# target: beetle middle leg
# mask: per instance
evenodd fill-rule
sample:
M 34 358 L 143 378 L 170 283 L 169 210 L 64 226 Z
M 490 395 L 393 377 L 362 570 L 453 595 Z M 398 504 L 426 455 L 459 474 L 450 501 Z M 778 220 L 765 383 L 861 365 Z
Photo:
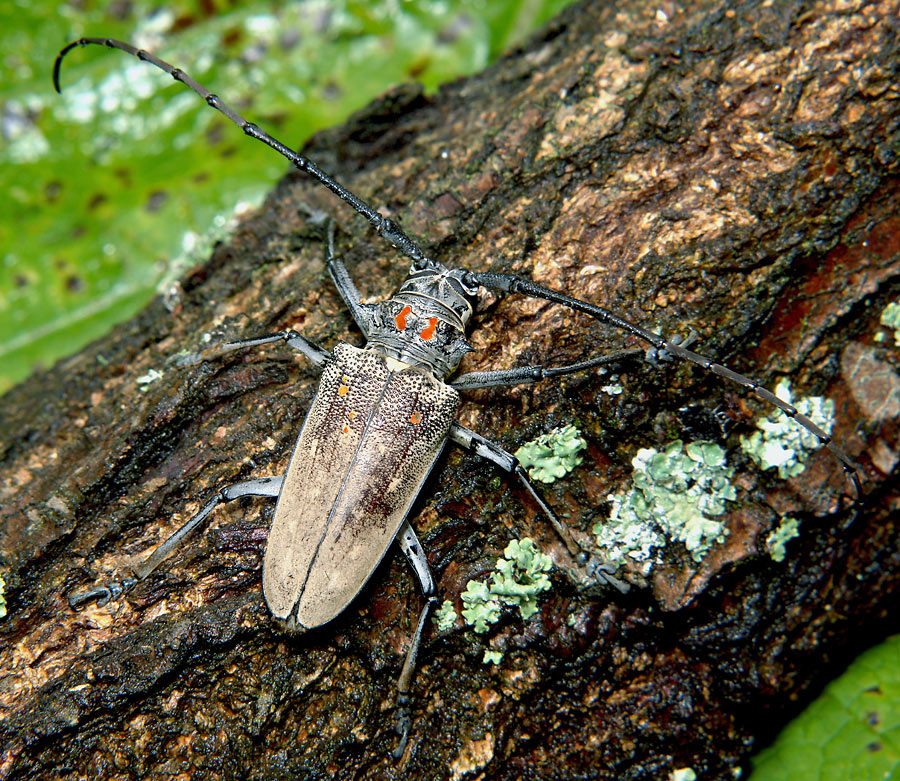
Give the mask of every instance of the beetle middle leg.
M 453 423 L 448 434 L 450 440 L 515 476 L 528 491 L 548 519 L 578 565 L 587 569 L 589 578 L 595 581 L 605 582 L 624 592 L 628 591 L 628 586 L 612 575 L 617 567 L 598 561 L 577 543 L 568 527 L 559 519 L 530 481 L 525 470 L 514 455 L 501 447 L 458 423 Z
M 283 476 L 258 478 L 229 485 L 222 489 L 184 524 L 154 550 L 148 558 L 139 566 L 135 568 L 133 577 L 127 577 L 117 581 L 111 581 L 86 591 L 71 594 L 68 599 L 70 606 L 76 610 L 94 600 L 101 606 L 129 591 L 139 582 L 145 579 L 191 534 L 204 523 L 211 514 L 219 505 L 247 496 L 278 497 L 284 480 Z
M 296 331 L 288 330 L 262 336 L 218 345 L 199 352 L 193 352 L 183 353 L 177 356 L 177 363 L 180 367 L 213 359 L 232 351 L 274 343 L 283 342 L 293 349 L 303 353 L 315 366 L 321 366 L 331 357 L 330 353 Z

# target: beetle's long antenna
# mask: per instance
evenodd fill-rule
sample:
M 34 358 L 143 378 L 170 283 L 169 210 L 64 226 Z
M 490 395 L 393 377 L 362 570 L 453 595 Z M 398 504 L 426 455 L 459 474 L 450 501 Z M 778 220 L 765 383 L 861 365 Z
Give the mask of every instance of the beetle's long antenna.
M 437 267 L 436 263 L 425 255 L 421 249 L 396 223 L 381 214 L 360 198 L 347 190 L 307 158 L 292 150 L 257 126 L 247 120 L 227 104 L 183 71 L 160 59 L 151 53 L 115 39 L 107 38 L 82 38 L 63 47 L 55 61 L 53 71 L 53 83 L 57 92 L 61 92 L 59 79 L 62 61 L 67 53 L 77 46 L 100 45 L 126 52 L 157 67 L 187 86 L 205 100 L 209 106 L 219 111 L 251 137 L 261 141 L 285 157 L 299 170 L 310 175 L 368 220 L 378 233 L 411 259 L 418 268 Z
M 470 272 L 469 279 L 472 283 L 497 291 L 517 293 L 550 301 L 584 313 L 633 335 L 650 344 L 659 351 L 669 353 L 699 365 L 717 375 L 746 387 L 764 401 L 776 407 L 819 439 L 823 446 L 827 447 L 838 460 L 854 487 L 857 500 L 861 500 L 863 495 L 859 478 L 861 467 L 840 447 L 834 443 L 831 436 L 795 407 L 761 386 L 755 381 L 684 347 L 673 343 L 602 308 L 541 286 L 531 281 L 506 274 L 487 272 Z M 555 370 L 555 374 L 561 374 L 562 370 Z

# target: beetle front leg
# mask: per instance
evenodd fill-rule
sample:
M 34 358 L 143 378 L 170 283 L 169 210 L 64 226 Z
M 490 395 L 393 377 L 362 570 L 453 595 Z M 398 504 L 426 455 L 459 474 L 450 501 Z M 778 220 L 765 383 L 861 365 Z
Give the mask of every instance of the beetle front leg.
M 335 227 L 334 222 L 331 218 L 327 218 L 325 228 L 326 254 L 326 267 L 341 298 L 350 311 L 354 320 L 367 339 L 369 338 L 369 331 L 372 324 L 371 316 L 361 303 L 361 296 L 343 262 L 334 255 L 334 237 Z
M 398 699 L 398 709 L 396 723 L 396 730 L 401 739 L 391 755 L 398 760 L 404 752 L 407 744 L 412 721 L 409 706 L 409 692 L 415 670 L 418 652 L 428 615 L 437 601 L 433 578 L 423 548 L 409 522 L 405 521 L 397 535 L 397 542 L 412 568 L 419 582 L 425 601 L 397 683 Z
M 247 496 L 279 497 L 284 477 L 276 476 L 249 480 L 230 485 L 222 489 L 199 511 L 154 550 L 150 556 L 139 566 L 135 569 L 134 577 L 126 577 L 119 581 L 112 581 L 86 591 L 71 594 L 68 599 L 71 608 L 78 609 L 96 599 L 100 607 L 129 591 L 140 581 L 147 577 L 180 545 L 182 541 L 203 524 L 217 506 Z
M 616 568 L 606 562 L 600 561 L 596 556 L 585 550 L 577 543 L 568 527 L 559 519 L 530 481 L 525 470 L 521 465 L 515 455 L 458 423 L 453 423 L 449 432 L 448 439 L 516 476 L 531 495 L 548 519 L 578 565 L 587 569 L 589 577 L 595 581 L 605 582 L 615 587 L 624 593 L 629 589 L 628 585 L 613 576 Z

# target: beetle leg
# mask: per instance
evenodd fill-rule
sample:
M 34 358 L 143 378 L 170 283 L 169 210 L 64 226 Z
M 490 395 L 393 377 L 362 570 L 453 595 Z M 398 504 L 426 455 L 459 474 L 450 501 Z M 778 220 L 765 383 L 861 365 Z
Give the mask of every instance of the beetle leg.
M 198 512 L 155 549 L 147 559 L 135 569 L 135 576 L 112 582 L 81 592 L 71 594 L 68 599 L 71 608 L 77 609 L 96 599 L 101 607 L 130 590 L 138 582 L 144 579 L 154 571 L 164 559 L 174 551 L 184 539 L 197 529 L 209 516 L 218 505 L 246 496 L 278 497 L 284 478 L 278 476 L 254 479 L 233 484 L 222 489 Z
M 496 444 L 457 423 L 452 423 L 448 436 L 450 440 L 516 476 L 531 495 L 548 519 L 578 565 L 587 569 L 590 580 L 609 583 L 625 593 L 629 586 L 612 575 L 616 568 L 586 551 L 577 543 L 568 527 L 559 519 L 530 481 L 525 470 L 514 455 Z
M 372 319 L 361 303 L 361 296 L 343 262 L 334 256 L 334 222 L 331 218 L 327 218 L 325 226 L 326 256 L 326 267 L 339 294 L 350 311 L 353 318 L 368 340 L 369 334 L 369 325 Z
M 464 374 L 448 384 L 458 390 L 464 390 L 523 384 L 535 382 L 545 378 L 554 377 L 597 367 L 605 364 L 619 362 L 630 358 L 644 356 L 646 351 L 637 348 L 633 348 L 615 352 L 586 361 L 561 367 L 528 366 L 505 370 L 474 372 Z
M 177 365 L 182 366 L 191 365 L 218 357 L 226 353 L 236 350 L 279 342 L 284 342 L 292 348 L 301 352 L 316 365 L 320 366 L 332 358 L 331 353 L 322 348 L 296 331 L 288 330 L 264 336 L 219 345 L 197 352 L 184 353 L 176 356 Z
M 428 615 L 437 601 L 434 583 L 424 551 L 414 531 L 408 522 L 404 521 L 397 535 L 397 542 L 415 573 L 426 601 L 421 611 L 415 632 L 411 641 L 397 685 L 398 695 L 398 710 L 395 729 L 401 738 L 391 755 L 398 760 L 405 751 L 411 726 L 411 714 L 409 708 L 409 692 L 415 670 L 417 656 Z
M 626 349 L 585 361 L 560 367 L 547 367 L 535 365 L 505 370 L 499 370 L 465 373 L 448 384 L 458 390 L 465 390 L 532 383 L 540 380 L 569 374 L 638 357 L 642 357 L 655 366 L 661 361 L 668 361 L 672 359 L 672 352 L 665 348 L 651 347 L 646 350 L 635 348 Z M 685 348 L 694 343 L 698 337 L 693 331 L 686 339 L 676 335 L 669 340 L 673 346 Z

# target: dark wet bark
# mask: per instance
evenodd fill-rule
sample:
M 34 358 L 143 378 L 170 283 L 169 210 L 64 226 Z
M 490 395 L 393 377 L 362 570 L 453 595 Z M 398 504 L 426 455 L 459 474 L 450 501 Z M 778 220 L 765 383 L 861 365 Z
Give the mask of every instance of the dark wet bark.
M 783 482 L 740 457 L 736 439 L 766 409 L 738 389 L 689 366 L 627 364 L 620 369 L 621 396 L 601 392 L 610 379 L 595 372 L 529 388 L 468 393 L 461 421 L 511 449 L 556 425 L 576 422 L 590 444 L 582 467 L 546 490 L 548 501 L 585 533 L 606 511 L 606 495 L 625 489 L 635 450 L 695 435 L 681 408 L 693 404 L 702 421 L 718 408 L 732 421 L 729 455 L 738 467 L 739 495 L 726 544 L 700 568 L 675 548 L 651 584 L 628 593 L 578 593 L 558 570 L 539 613 L 526 622 L 510 614 L 485 638 L 466 630 L 428 631 L 414 690 L 415 727 L 408 753 L 392 764 L 394 683 L 421 602 L 401 560 L 392 556 L 340 620 L 307 636 L 287 636 L 267 617 L 258 572 L 271 509 L 249 500 L 219 512 L 210 529 L 124 600 L 75 615 L 65 596 L 133 563 L 222 485 L 250 475 L 283 473 L 317 375 L 303 359 L 273 347 L 178 370 L 169 359 L 211 332 L 215 341 L 294 327 L 324 345 L 360 338 L 323 272 L 321 241 L 299 204 L 328 210 L 342 221 L 337 246 L 366 296 L 387 297 L 402 279 L 408 263 L 300 174 L 285 177 L 264 207 L 183 281 L 173 314 L 159 301 L 107 338 L 14 389 L 2 399 L 2 566 L 10 612 L 2 623 L 2 778 L 464 778 L 664 778 L 672 768 L 691 767 L 704 779 L 725 778 L 851 656 L 897 628 L 889 596 L 900 584 L 896 489 L 887 482 L 897 454 L 896 396 L 898 351 L 877 339 L 879 313 L 900 287 L 898 32 L 893 3 L 694 3 L 691 7 L 636 1 L 578 4 L 527 46 L 477 77 L 448 86 L 432 99 L 402 89 L 309 145 L 307 154 L 418 237 L 432 256 L 448 265 L 525 274 L 670 335 L 697 329 L 701 351 L 771 385 L 786 375 L 801 392 L 828 395 L 838 406 L 836 437 L 863 466 L 867 502 L 849 529 L 842 529 L 849 486 L 834 459 L 821 450 L 801 478 Z M 469 578 L 484 578 L 510 538 L 530 534 L 562 561 L 562 548 L 520 489 L 452 450 L 437 466 L 414 519 L 438 580 L 440 598 L 458 599 Z M 634 343 L 580 316 L 530 300 L 486 298 L 463 370 L 570 361 Z M 801 518 L 802 535 L 781 565 L 765 556 L 763 541 L 780 513 Z M 497 667 L 481 663 L 487 643 L 506 652 Z M 153 368 L 164 376 L 141 392 L 137 380 Z

